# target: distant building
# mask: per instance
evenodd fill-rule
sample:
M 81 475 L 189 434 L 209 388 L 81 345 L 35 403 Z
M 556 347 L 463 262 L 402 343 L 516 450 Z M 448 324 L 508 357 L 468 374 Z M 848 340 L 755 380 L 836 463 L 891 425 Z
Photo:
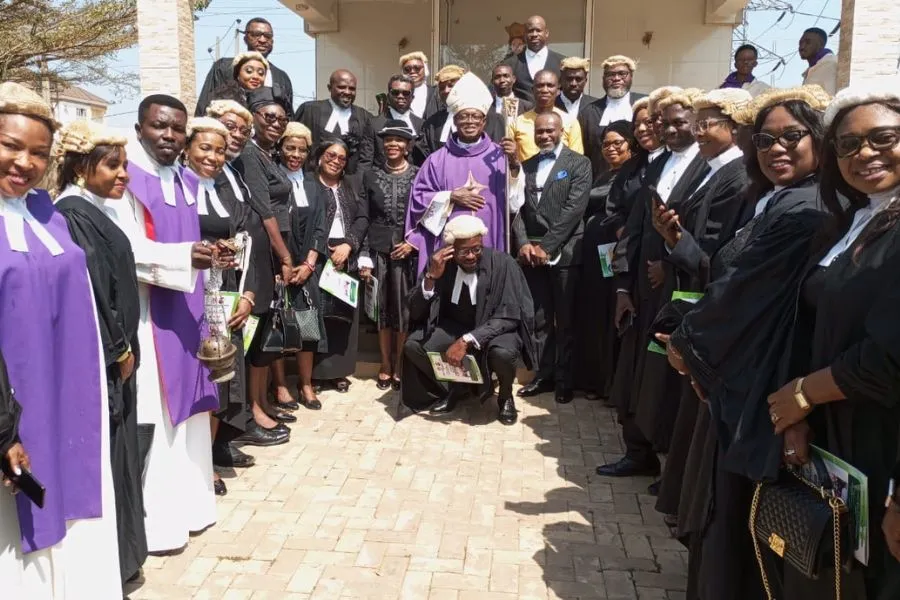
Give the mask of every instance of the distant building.
M 80 87 L 74 86 L 61 88 L 57 91 L 51 93 L 51 101 L 54 107 L 55 118 L 64 125 L 77 120 L 86 119 L 100 123 L 104 122 L 107 111 L 110 103 L 98 96 Z

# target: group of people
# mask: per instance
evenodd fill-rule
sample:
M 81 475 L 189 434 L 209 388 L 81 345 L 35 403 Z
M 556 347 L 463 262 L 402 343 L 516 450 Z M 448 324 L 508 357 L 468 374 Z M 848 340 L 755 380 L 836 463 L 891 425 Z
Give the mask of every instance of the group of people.
M 516 398 L 551 393 L 558 404 L 571 403 L 577 391 L 615 407 L 627 450 L 622 460 L 596 468 L 601 477 L 662 476 L 650 489 L 674 534 L 690 549 L 688 598 L 843 598 L 888 600 L 900 596 L 900 413 L 897 408 L 900 332 L 893 318 L 900 258 L 900 85 L 843 90 L 833 98 L 818 84 L 779 90 L 752 86 L 756 49 L 744 46 L 735 54 L 736 71 L 715 91 L 665 86 L 645 96 L 631 91 L 637 63 L 622 55 L 602 63 L 603 98 L 585 94 L 591 62 L 550 51 L 547 22 L 536 16 L 525 21 L 524 48 L 496 66 L 487 84 L 461 66 L 445 65 L 428 84 L 428 57 L 419 51 L 401 57 L 379 116 L 356 105 L 356 78 L 346 69 L 331 74 L 328 98 L 293 107 L 290 79 L 267 60 L 275 37 L 263 18 L 247 22 L 248 52 L 213 65 L 193 119 L 178 98 L 154 94 L 141 101 L 133 134 L 124 136 L 83 120 L 60 129 L 42 98 L 15 83 L 0 84 L 0 322 L 0 448 L 8 494 L 0 494 L 0 580 L 12 598 L 118 598 L 150 552 L 176 552 L 216 521 L 215 496 L 228 492 L 214 467 L 251 467 L 255 460 L 237 447 L 286 444 L 298 409 L 321 410 L 320 390 L 350 391 L 363 308 L 319 284 L 335 273 L 377 284 L 377 323 L 381 359 L 377 388 L 399 390 L 402 404 L 440 419 L 469 398 L 496 399 L 499 423 L 517 423 Z M 756 482 L 777 482 L 781 469 L 811 461 L 813 443 L 864 472 L 868 480 L 868 560 L 809 580 L 755 541 L 748 527 Z M 281 319 L 306 311 L 305 342 L 286 351 L 272 341 Z M 812 70 L 830 56 L 820 32 L 810 30 L 800 44 Z M 227 378 L 204 365 L 210 348 L 233 349 L 235 360 Z M 468 384 L 437 375 L 436 360 L 468 373 Z M 518 367 L 534 370 L 535 378 L 513 395 Z M 222 321 L 212 317 L 225 291 L 235 302 Z M 288 387 L 286 360 L 297 363 L 296 396 Z M 42 482 L 42 496 L 21 478 L 30 474 Z

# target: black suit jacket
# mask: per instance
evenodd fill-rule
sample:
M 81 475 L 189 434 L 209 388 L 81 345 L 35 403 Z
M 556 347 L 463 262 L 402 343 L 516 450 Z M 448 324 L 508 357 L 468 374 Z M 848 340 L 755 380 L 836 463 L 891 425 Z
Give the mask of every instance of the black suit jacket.
M 219 87 L 229 81 L 234 80 L 232 62 L 234 58 L 226 57 L 215 61 L 208 74 L 199 95 L 195 112 L 195 116 L 204 116 L 209 103 L 213 100 L 213 92 Z M 288 74 L 271 63 L 268 64 L 272 74 L 272 88 L 274 97 L 284 105 L 286 111 L 289 115 L 293 110 L 293 91 L 291 81 Z
M 591 162 L 596 181 L 609 168 L 602 155 L 602 138 L 603 128 L 600 123 L 607 106 L 607 97 L 605 96 L 586 105 L 582 102 L 578 117 L 581 128 L 585 154 Z M 632 92 L 628 101 L 632 104 L 646 95 Z
M 563 147 L 545 183 L 538 203 L 536 176 L 540 155 L 533 156 L 523 163 L 521 176 L 525 176 L 525 202 L 514 220 L 512 227 L 512 245 L 516 256 L 521 247 L 532 239 L 540 238 L 540 246 L 553 259 L 560 253 L 560 259 L 556 266 L 560 268 L 580 265 L 582 261 L 582 240 L 584 229 L 583 216 L 588 203 L 591 185 L 591 170 L 589 161 L 583 156 Z
M 518 97 L 534 103 L 533 88 L 533 80 L 528 68 L 526 60 L 526 50 L 521 53 L 510 57 L 505 61 L 513 70 L 516 80 L 513 89 L 513 93 Z M 566 57 L 548 48 L 548 55 L 543 69 L 554 70 L 558 75 L 561 65 L 561 61 Z
M 585 93 L 583 93 L 577 117 L 580 119 L 581 116 L 589 106 L 598 101 L 597 98 Z M 560 92 L 556 99 L 555 105 L 564 112 L 568 111 L 562 99 L 562 93 Z
M 348 133 L 356 137 L 358 141 L 358 145 L 349 158 L 346 170 L 347 174 L 352 174 L 371 167 L 373 162 L 373 137 L 371 121 L 374 117 L 366 110 L 356 105 L 352 105 L 349 123 L 349 132 L 341 132 L 344 139 Z M 331 104 L 327 98 L 323 100 L 309 101 L 301 104 L 293 119 L 306 125 L 312 133 L 314 146 L 327 137 L 334 137 L 334 133 L 324 130 L 332 113 Z
M 391 117 L 386 115 L 380 115 L 373 118 L 371 122 L 373 154 L 373 166 L 383 166 L 385 163 L 384 146 L 382 138 L 377 135 Z M 409 149 L 409 160 L 417 166 L 421 166 L 425 158 L 419 145 L 417 139 Z M 424 121 L 410 112 L 410 118 L 414 129 L 421 139 Z

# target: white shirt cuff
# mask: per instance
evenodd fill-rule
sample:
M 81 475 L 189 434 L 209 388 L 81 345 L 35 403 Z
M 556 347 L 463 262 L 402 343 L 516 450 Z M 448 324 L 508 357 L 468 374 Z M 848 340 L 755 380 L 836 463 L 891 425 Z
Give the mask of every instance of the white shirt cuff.
M 435 293 L 435 289 L 429 290 L 425 289 L 425 283 L 426 279 L 424 277 L 422 283 L 422 290 L 423 296 L 425 300 L 429 300 L 433 297 Z
M 477 350 L 481 350 L 481 346 L 475 337 L 470 333 L 466 333 L 462 338 L 466 343 L 474 346 Z

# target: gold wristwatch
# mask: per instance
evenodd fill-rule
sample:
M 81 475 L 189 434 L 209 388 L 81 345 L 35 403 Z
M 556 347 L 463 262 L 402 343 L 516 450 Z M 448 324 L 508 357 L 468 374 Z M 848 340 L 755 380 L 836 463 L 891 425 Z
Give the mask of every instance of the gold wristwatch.
M 798 405 L 802 410 L 810 410 L 810 404 L 805 394 L 802 389 L 805 378 L 806 377 L 802 377 L 798 379 L 794 389 L 794 398 Z

